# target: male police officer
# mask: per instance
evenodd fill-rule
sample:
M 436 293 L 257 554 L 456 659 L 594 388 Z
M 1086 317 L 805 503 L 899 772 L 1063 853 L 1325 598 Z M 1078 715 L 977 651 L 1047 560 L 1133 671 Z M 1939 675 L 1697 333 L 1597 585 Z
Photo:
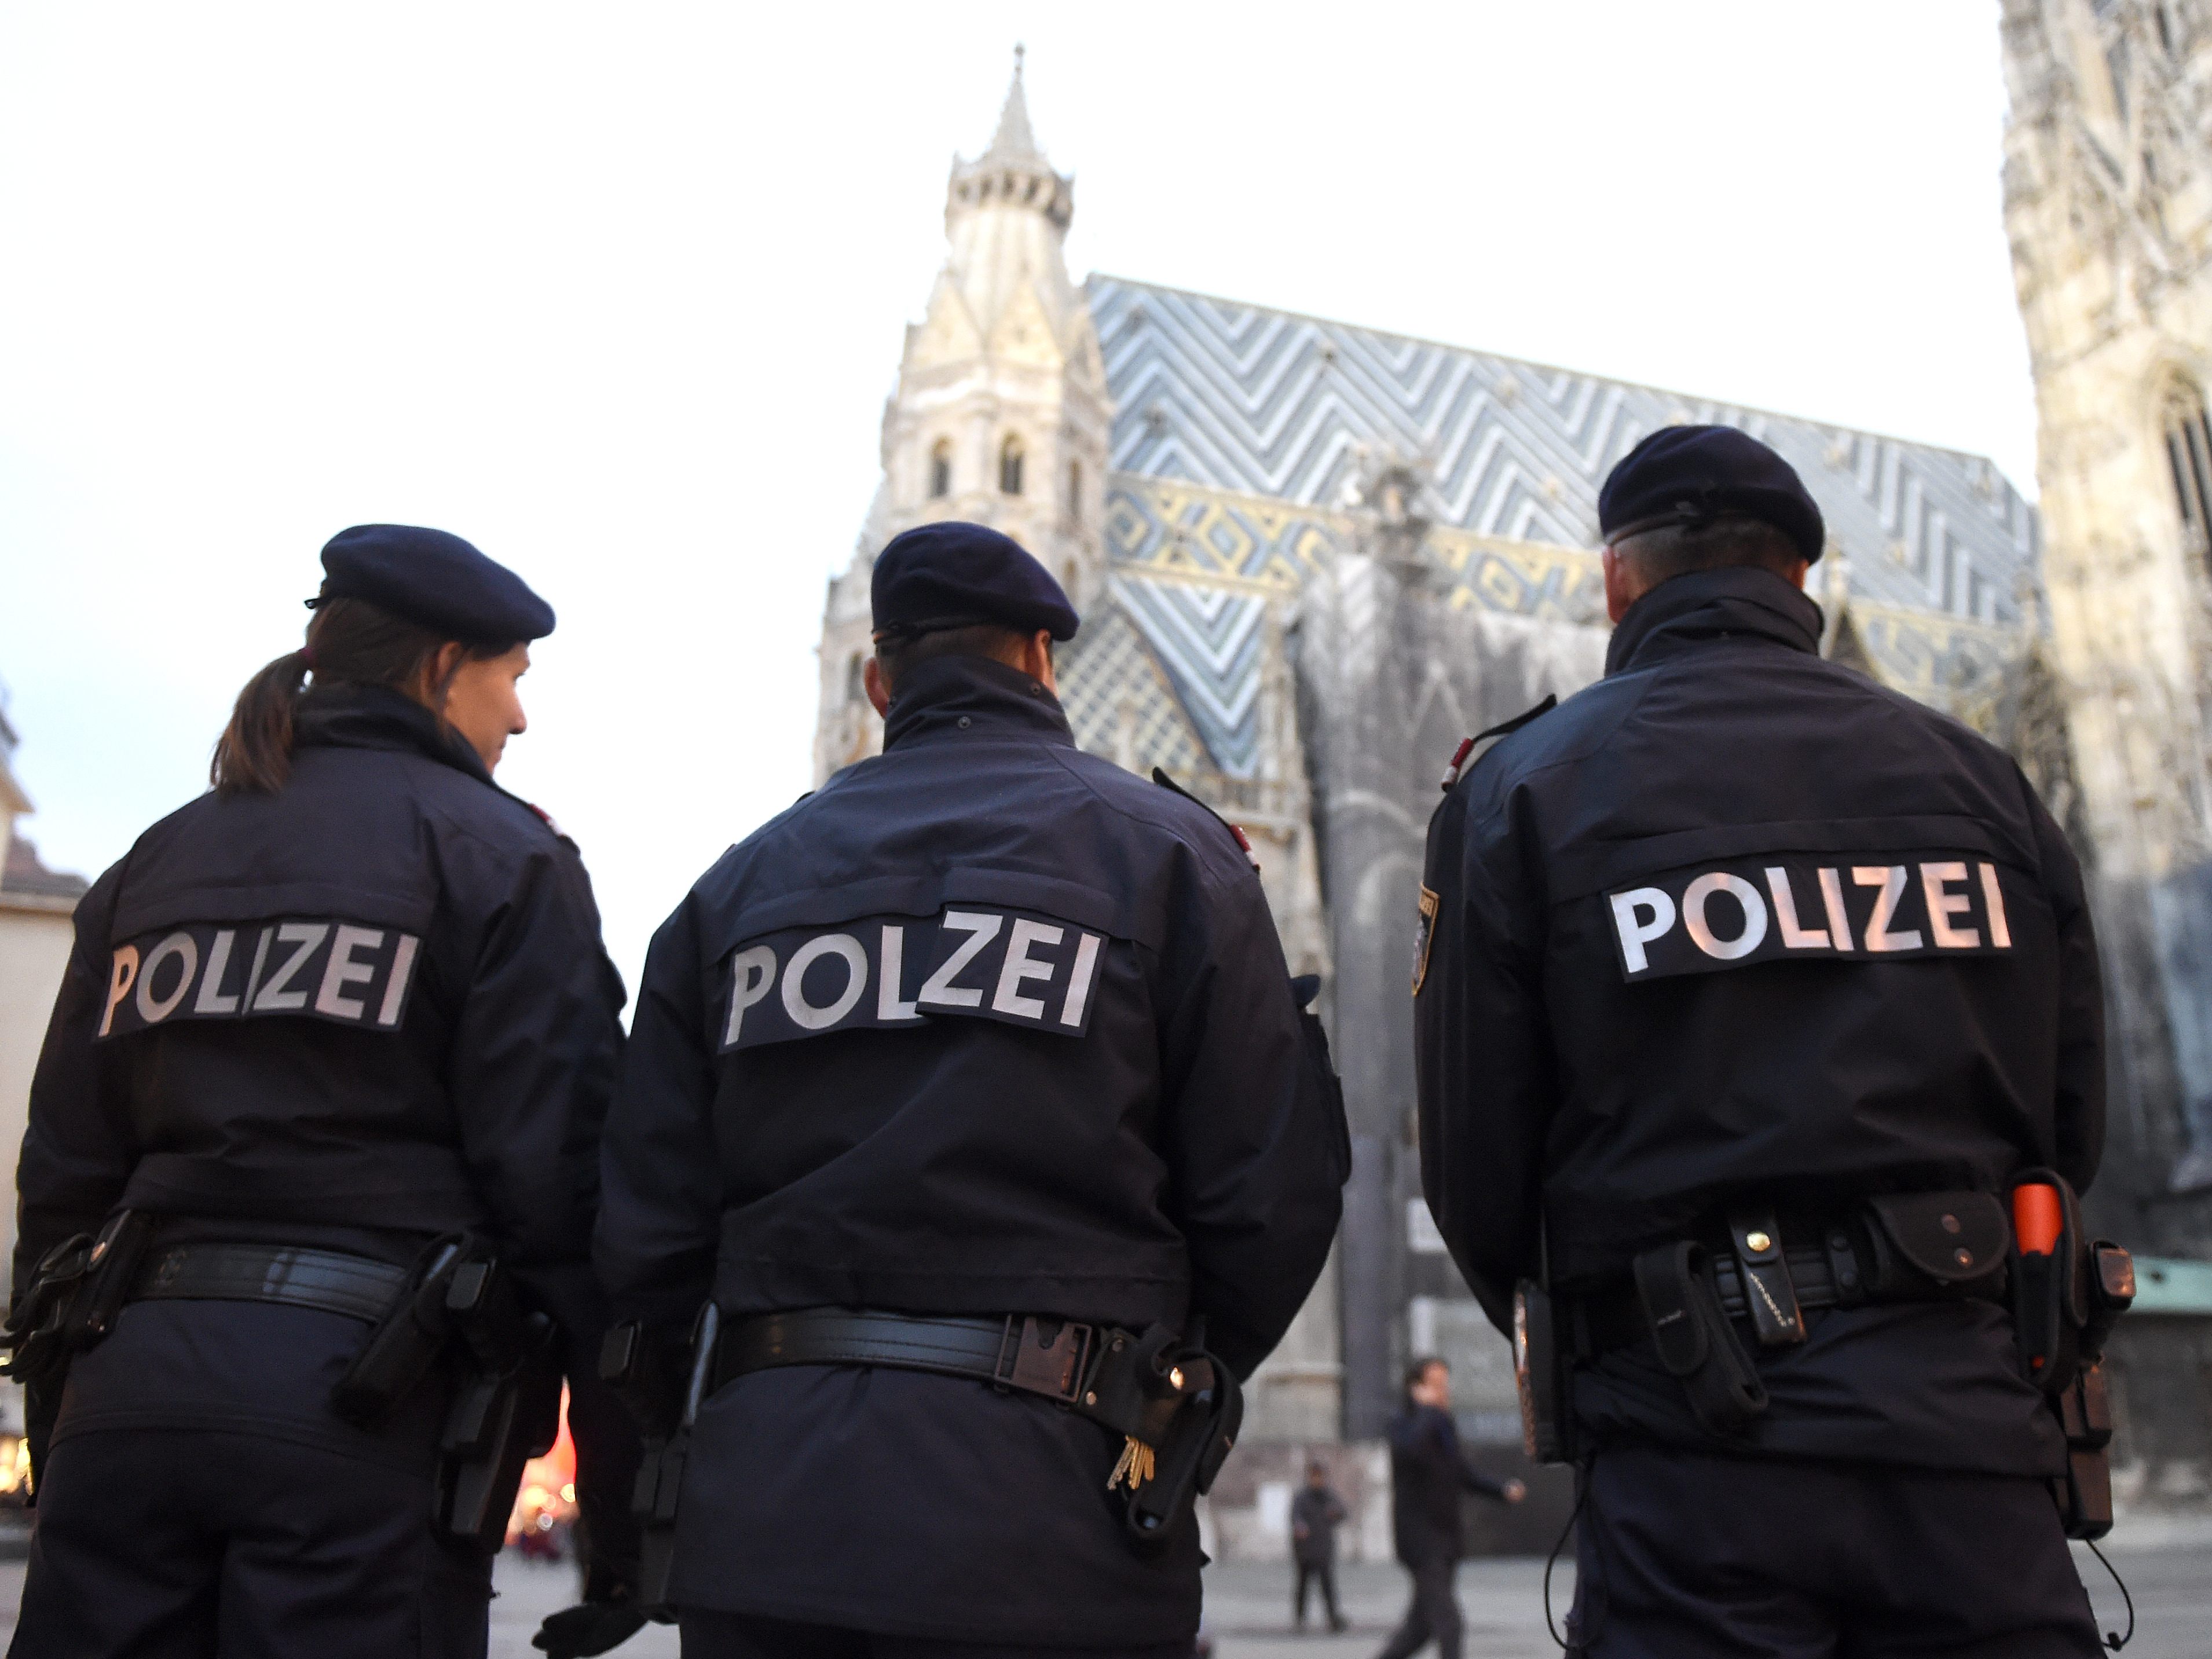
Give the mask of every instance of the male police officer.
M 1338 1218 L 1347 1145 L 1324 1049 L 1302 1020 L 1259 881 L 1235 832 L 1194 802 L 1076 750 L 1055 693 L 1051 647 L 1078 625 L 1060 586 L 1018 544 L 982 526 L 939 522 L 895 538 L 875 563 L 869 696 L 886 719 L 884 754 L 854 765 L 735 848 L 704 876 L 653 940 L 608 1143 L 598 1260 L 618 1313 L 679 1336 L 710 1297 L 721 1334 L 702 1315 L 697 1415 L 682 1474 L 672 1584 L 687 1655 L 1082 1650 L 1188 1655 L 1198 1620 L 1199 1555 L 1188 1490 L 1233 1439 L 1232 1386 L 1275 1345 L 1320 1271 Z
M 1688 426 L 1654 434 L 1617 466 L 1601 495 L 1604 579 L 1614 630 L 1603 681 L 1505 735 L 1449 788 L 1431 829 L 1415 981 L 1424 1183 L 1442 1232 L 1494 1322 L 1510 1326 L 1516 1280 L 1548 1280 L 1586 1466 L 1576 1630 L 1594 1655 L 2087 1654 L 2098 1649 L 2047 1481 L 2068 1468 L 2058 1421 L 2024 1374 L 2001 1295 L 2005 1226 L 1997 1195 L 2037 1165 L 2086 1185 L 2100 1156 L 2104 1079 L 2098 965 L 2075 857 L 2014 763 L 1962 726 L 1817 656 L 1821 616 L 1800 590 L 1825 536 L 1819 509 L 1781 457 L 1735 429 Z

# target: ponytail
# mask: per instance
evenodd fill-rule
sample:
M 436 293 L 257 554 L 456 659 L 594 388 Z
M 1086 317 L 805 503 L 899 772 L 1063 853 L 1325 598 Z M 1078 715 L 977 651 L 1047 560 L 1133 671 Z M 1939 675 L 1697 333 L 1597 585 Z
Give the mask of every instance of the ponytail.
M 317 686 L 347 684 L 381 687 L 400 692 L 428 708 L 446 731 L 443 704 L 459 663 L 440 682 L 433 683 L 434 666 L 442 647 L 450 641 L 443 633 L 356 598 L 333 598 L 319 600 L 302 647 L 270 662 L 243 687 L 210 763 L 210 782 L 220 793 L 276 793 L 288 782 L 295 736 L 295 714 L 310 671 Z M 463 660 L 502 656 L 515 642 L 463 643 Z
M 305 647 L 273 659 L 250 679 L 238 696 L 231 718 L 218 742 L 210 765 L 210 782 L 220 793 L 277 793 L 289 779 L 295 706 L 301 693 L 312 656 Z

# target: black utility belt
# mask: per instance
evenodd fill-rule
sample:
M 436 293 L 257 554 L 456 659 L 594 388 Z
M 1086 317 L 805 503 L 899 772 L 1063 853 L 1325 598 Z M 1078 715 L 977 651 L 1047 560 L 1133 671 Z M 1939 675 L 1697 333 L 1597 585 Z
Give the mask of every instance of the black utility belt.
M 270 1303 L 340 1315 L 373 1324 L 380 1320 L 411 1281 L 410 1269 L 354 1254 L 302 1247 L 218 1242 L 155 1247 L 146 1253 L 127 1292 L 126 1301 L 173 1299 Z
M 2002 1304 L 2007 1291 L 2005 1264 L 2012 1232 L 2004 1206 L 1992 1194 L 1951 1192 L 1879 1195 L 1842 1214 L 1822 1218 L 1786 1214 L 1773 1208 L 1746 1205 L 1729 1215 L 1726 1237 L 1692 1244 L 1724 1316 L 1747 1324 L 1760 1346 L 1786 1346 L 1804 1340 L 1807 1312 L 1856 1306 L 1978 1299 Z M 1638 1279 L 1566 1301 L 1567 1331 L 1578 1357 L 1588 1358 L 1652 1338 L 1652 1291 Z
M 1098 1404 L 1097 1372 L 1107 1359 L 1125 1354 L 1139 1338 L 1121 1328 L 1033 1316 L 922 1316 L 822 1307 L 775 1313 L 726 1323 L 720 1331 L 713 1363 L 712 1387 L 759 1370 L 793 1365 L 882 1366 L 969 1378 L 1000 1389 L 1036 1395 L 1072 1407 Z
M 1125 1444 L 1107 1486 L 1127 1488 L 1125 1523 L 1133 1539 L 1148 1547 L 1158 1541 L 1194 1496 L 1208 1489 L 1242 1427 L 1242 1392 L 1236 1376 L 1205 1349 L 1202 1321 L 1181 1334 L 1158 1324 L 1143 1332 L 1044 1316 L 933 1316 L 832 1307 L 789 1310 L 732 1321 L 702 1319 L 687 1429 L 701 1394 L 754 1372 L 792 1365 L 887 1367 L 969 1379 L 999 1389 L 1046 1399 L 1122 1437 Z M 641 1514 L 655 1501 L 641 1498 Z

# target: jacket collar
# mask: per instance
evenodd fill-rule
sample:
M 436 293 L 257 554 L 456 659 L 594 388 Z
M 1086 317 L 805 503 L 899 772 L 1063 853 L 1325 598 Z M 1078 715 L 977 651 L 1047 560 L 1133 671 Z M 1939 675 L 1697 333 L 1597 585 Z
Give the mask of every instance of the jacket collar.
M 311 690 L 301 698 L 295 714 L 295 741 L 300 745 L 358 748 L 417 752 L 462 771 L 492 787 L 497 787 L 474 750 L 464 740 L 443 729 L 431 711 L 407 696 L 384 687 L 342 684 Z
M 1016 736 L 1072 746 L 1073 733 L 1060 703 L 1042 684 L 1018 670 L 992 659 L 955 656 L 927 659 L 909 670 L 890 706 L 885 726 L 884 749 L 954 737 Z
M 1749 567 L 1696 571 L 1668 580 L 1636 601 L 1613 630 L 1604 671 L 1609 676 L 1632 667 L 1650 667 L 1698 644 L 1720 639 L 1746 636 L 1765 640 L 1794 650 L 1817 654 L 1823 623 L 1821 609 L 1792 584 L 1771 572 Z

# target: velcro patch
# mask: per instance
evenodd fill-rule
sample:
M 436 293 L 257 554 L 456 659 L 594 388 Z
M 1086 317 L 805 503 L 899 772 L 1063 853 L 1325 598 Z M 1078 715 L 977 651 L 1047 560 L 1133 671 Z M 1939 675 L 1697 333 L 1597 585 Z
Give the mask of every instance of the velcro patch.
M 114 948 L 99 1038 L 119 1036 L 176 1020 L 301 1015 L 384 1032 L 398 1030 L 420 956 L 420 938 L 415 934 L 331 918 L 274 920 L 245 926 L 196 923 L 146 934 Z
M 1632 981 L 1735 969 L 1784 958 L 1863 961 L 2004 953 L 2013 943 L 1999 865 L 1933 851 L 1754 856 L 1692 866 L 1605 895 L 1624 978 Z
M 1057 918 L 988 906 L 952 904 L 934 918 L 876 916 L 837 925 L 787 929 L 746 942 L 728 957 L 721 1052 L 847 1030 L 916 1027 L 939 1015 L 984 1018 L 1067 1036 L 1086 1033 L 1107 935 Z

